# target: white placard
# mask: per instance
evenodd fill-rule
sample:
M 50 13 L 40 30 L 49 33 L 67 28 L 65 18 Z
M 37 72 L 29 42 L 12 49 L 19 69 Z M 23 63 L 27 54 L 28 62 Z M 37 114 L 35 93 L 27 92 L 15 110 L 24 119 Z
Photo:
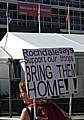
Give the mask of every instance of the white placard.
M 26 78 L 26 80 L 27 92 L 30 98 L 39 98 L 53 96 L 59 96 L 68 94 L 72 93 L 77 92 L 77 80 L 75 70 L 75 61 L 74 52 L 73 48 L 43 48 L 41 49 L 23 49 L 23 53 L 25 62 Z

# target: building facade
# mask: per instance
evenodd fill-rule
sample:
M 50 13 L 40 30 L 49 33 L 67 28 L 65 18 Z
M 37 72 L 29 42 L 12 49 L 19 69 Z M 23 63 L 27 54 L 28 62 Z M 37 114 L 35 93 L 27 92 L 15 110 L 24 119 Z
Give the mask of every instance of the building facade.
M 7 25 L 7 18 L 6 14 L 7 6 L 7 1 L 8 1 L 8 13 L 10 18 L 9 19 L 11 18 L 11 20 L 9 20 L 9 31 L 24 32 L 39 32 L 39 28 L 40 30 L 40 32 L 44 32 L 59 33 L 68 33 L 68 23 L 66 20 L 67 13 L 68 9 L 68 5 L 69 5 L 70 21 L 70 32 L 73 33 L 84 33 L 84 1 L 82 0 L 4 0 L 0 0 L 0 31 L 6 29 Z M 38 11 L 39 9 L 40 11 L 40 19 L 39 21 L 38 18 Z M 35 7 L 39 5 L 40 5 L 40 9 L 39 8 L 38 6 L 37 8 Z M 50 11 L 49 15 L 47 12 L 47 11 L 49 12 Z M 42 9 L 43 9 L 45 10 L 42 11 Z M 32 8 L 33 10 L 33 11 L 31 10 Z M 36 9 L 37 9 L 36 12 L 35 9 Z M 40 29 L 39 26 L 39 24 L 40 25 Z M 27 14 L 26 12 L 27 10 Z M 40 24 L 39 23 L 40 20 Z

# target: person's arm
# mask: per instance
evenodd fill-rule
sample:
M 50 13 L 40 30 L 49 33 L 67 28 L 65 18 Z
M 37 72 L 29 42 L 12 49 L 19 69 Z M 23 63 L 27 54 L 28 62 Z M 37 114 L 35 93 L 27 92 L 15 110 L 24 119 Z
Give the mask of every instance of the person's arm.
M 20 120 L 30 120 L 30 117 L 26 108 L 25 107 L 22 111 L 20 118 Z

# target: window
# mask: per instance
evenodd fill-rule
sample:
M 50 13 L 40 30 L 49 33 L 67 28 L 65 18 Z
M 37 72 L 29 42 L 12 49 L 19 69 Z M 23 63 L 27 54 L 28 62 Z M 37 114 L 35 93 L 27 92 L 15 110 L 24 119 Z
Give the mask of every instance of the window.
M 82 10 L 81 15 L 81 17 L 84 17 L 84 12 Z
M 58 5 L 58 0 L 51 0 L 51 4 L 56 5 Z
M 59 12 L 60 15 L 66 15 L 66 11 L 64 9 L 60 9 Z
M 59 5 L 65 6 L 65 1 L 63 0 L 59 0 Z
M 36 3 L 42 3 L 42 0 L 35 0 Z
M 61 22 L 60 27 L 60 29 L 66 29 L 66 24 L 62 24 Z
M 52 14 L 58 14 L 58 9 L 53 8 L 52 10 Z
M 80 18 L 78 17 L 74 17 L 74 24 L 80 24 Z
M 81 19 L 81 24 L 84 25 L 84 18 Z
M 58 16 L 57 15 L 55 16 L 52 17 L 52 22 L 58 22 Z
M 65 17 L 66 16 L 60 16 L 60 21 L 61 23 L 65 23 L 66 22 Z
M 9 4 L 8 6 L 10 10 L 17 10 L 17 5 L 15 4 Z
M 0 9 L 6 9 L 7 7 L 6 3 L 0 3 Z
M 79 1 L 74 0 L 73 3 L 73 7 L 79 7 Z
M 74 16 L 80 16 L 80 12 L 78 11 L 74 11 Z
M 17 12 L 14 11 L 12 14 L 12 17 L 15 19 L 17 19 Z M 10 15 L 10 17 L 11 17 L 11 16 Z
M 80 25 L 76 24 L 75 26 L 74 24 L 74 30 L 80 30 Z
M 50 4 L 50 0 L 43 0 L 43 3 L 46 4 Z

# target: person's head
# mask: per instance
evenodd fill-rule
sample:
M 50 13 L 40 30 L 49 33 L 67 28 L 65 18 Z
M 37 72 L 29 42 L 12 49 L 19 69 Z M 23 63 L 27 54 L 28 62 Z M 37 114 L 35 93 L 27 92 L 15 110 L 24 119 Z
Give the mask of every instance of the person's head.
M 26 89 L 25 80 L 21 80 L 19 83 L 20 96 L 20 97 L 24 102 L 24 103 L 28 104 L 28 105 L 33 103 L 33 100 L 28 97 L 26 91 Z M 34 102 L 36 102 L 36 104 L 40 104 L 44 103 L 44 100 L 42 99 L 38 99 Z
M 21 80 L 21 82 L 19 84 L 20 94 L 20 98 L 23 99 L 24 103 L 28 104 L 32 103 L 32 100 L 27 96 L 26 89 L 25 80 Z
M 24 91 L 25 93 L 26 91 L 25 80 L 21 80 L 19 84 L 19 89 Z
M 22 98 L 23 100 L 26 95 L 26 89 L 25 82 L 26 81 L 22 80 L 21 81 L 19 84 L 20 96 L 21 100 Z

